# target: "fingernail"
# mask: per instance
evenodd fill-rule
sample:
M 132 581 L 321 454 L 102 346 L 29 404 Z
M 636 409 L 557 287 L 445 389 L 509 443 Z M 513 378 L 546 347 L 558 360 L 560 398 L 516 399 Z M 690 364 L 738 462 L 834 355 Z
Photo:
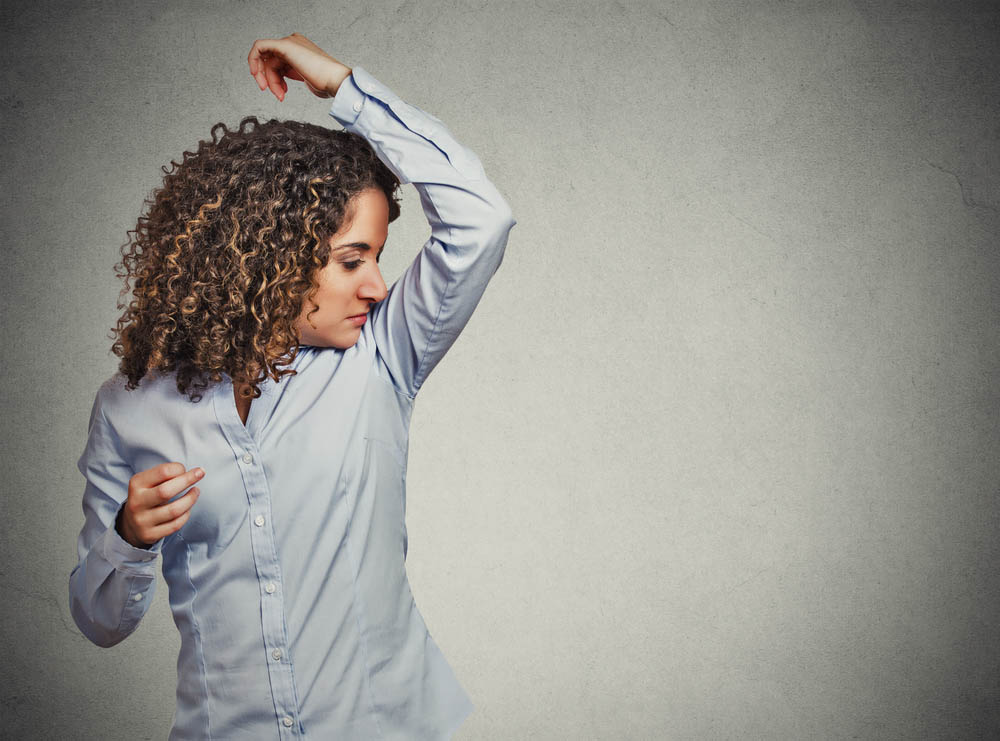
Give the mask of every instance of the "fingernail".
M 204 475 L 204 470 L 199 467 L 195 470 L 195 474 L 198 478 Z

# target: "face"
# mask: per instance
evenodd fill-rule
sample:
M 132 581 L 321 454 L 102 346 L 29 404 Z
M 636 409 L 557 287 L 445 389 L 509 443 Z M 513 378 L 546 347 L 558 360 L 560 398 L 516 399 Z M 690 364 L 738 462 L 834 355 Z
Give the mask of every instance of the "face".
M 312 301 L 306 301 L 296 325 L 301 345 L 346 349 L 352 347 L 360 337 L 367 313 L 373 304 L 385 298 L 387 290 L 379 269 L 378 260 L 388 235 L 388 202 L 384 193 L 378 189 L 368 189 L 352 198 L 353 218 L 346 218 L 339 232 L 331 238 L 331 250 L 328 263 L 317 275 L 319 287 Z M 320 307 L 307 321 L 306 314 L 313 308 L 313 302 Z

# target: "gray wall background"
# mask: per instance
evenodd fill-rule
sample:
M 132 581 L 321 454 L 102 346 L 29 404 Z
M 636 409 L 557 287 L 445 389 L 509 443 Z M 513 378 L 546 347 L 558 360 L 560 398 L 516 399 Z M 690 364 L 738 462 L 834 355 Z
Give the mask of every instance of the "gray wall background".
M 68 613 L 67 586 L 82 518 L 83 480 L 76 469 L 96 388 L 118 365 L 109 350 L 119 288 L 111 268 L 164 164 L 209 135 L 210 126 L 252 114 L 334 123 L 324 102 L 295 83 L 284 104 L 257 90 L 245 63 L 252 40 L 300 31 L 347 65 L 362 65 L 406 99 L 441 118 L 481 159 L 518 218 L 504 262 L 470 325 L 422 391 L 413 420 L 408 488 L 409 572 L 418 606 L 477 708 L 458 739 L 975 738 L 1000 733 L 1000 639 L 997 634 L 1000 306 L 1000 11 L 994 2 L 469 2 L 6 2 L 0 11 L 3 87 L 3 485 L 0 547 L 3 593 L 3 730 L 12 738 L 165 739 L 173 711 L 178 641 L 163 585 L 138 632 L 114 649 L 98 649 L 81 636 Z M 405 186 L 403 218 L 391 227 L 384 272 L 393 280 L 411 260 L 428 233 L 413 186 Z

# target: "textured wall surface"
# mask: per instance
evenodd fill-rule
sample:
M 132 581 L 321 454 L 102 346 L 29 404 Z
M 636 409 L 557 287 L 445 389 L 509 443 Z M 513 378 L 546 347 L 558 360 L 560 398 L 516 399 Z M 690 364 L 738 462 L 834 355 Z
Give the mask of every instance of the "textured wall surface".
M 137 633 L 113 649 L 98 649 L 81 636 L 68 612 L 67 578 L 75 562 L 84 481 L 76 469 L 96 388 L 116 367 L 108 337 L 120 285 L 111 268 L 163 166 L 208 136 L 211 125 L 253 114 L 335 124 L 324 102 L 294 84 L 284 104 L 257 90 L 245 63 L 252 40 L 301 31 L 343 62 L 363 66 L 408 101 L 440 117 L 479 157 L 518 218 L 503 264 L 468 328 L 422 390 L 413 419 L 408 486 L 409 571 L 418 606 L 477 708 L 456 739 L 975 738 L 1000 734 L 1000 638 L 997 633 L 1000 488 L 1000 10 L 995 2 L 471 2 L 4 2 L 0 14 L 3 130 L 2 272 L 3 413 L 0 549 L 4 651 L 2 726 L 9 738 L 163 739 L 172 719 L 179 639 L 162 588 Z M 415 190 L 405 185 L 402 219 L 393 224 L 384 260 L 387 280 L 399 275 L 428 235 Z

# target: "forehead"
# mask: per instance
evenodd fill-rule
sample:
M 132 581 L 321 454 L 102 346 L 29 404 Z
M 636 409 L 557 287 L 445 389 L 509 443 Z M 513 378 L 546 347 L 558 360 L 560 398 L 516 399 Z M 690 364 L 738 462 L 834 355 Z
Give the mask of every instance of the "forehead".
M 377 246 L 384 242 L 388 231 L 388 220 L 389 212 L 388 201 L 384 193 L 378 189 L 366 189 L 350 200 L 342 228 L 332 237 L 332 243 L 335 247 L 346 243 L 358 241 L 372 243 Z

